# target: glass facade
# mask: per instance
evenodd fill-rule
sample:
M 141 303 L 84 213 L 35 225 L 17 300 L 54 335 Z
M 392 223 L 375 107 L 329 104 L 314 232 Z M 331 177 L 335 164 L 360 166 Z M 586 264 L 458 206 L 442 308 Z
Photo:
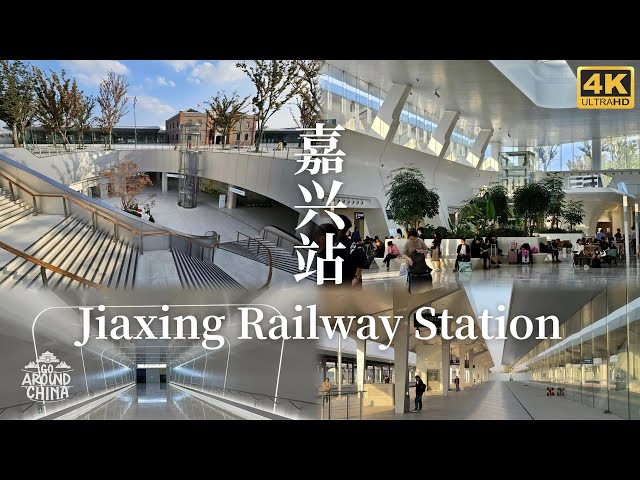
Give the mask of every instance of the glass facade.
M 329 123 L 340 124 L 348 129 L 375 136 L 371 129 L 374 120 L 387 95 L 385 91 L 327 63 L 320 78 L 320 84 L 324 94 L 325 115 Z M 421 103 L 417 93 L 413 91 L 412 102 L 407 101 L 400 115 L 400 123 L 393 140 L 395 144 L 432 154 L 439 155 L 442 147 L 438 142 L 433 141 L 433 135 L 438 125 L 439 117 L 416 105 Z M 445 159 L 475 167 L 479 160 L 470 154 L 477 133 L 461 126 L 460 120 L 452 133 L 450 146 Z M 495 161 L 484 161 L 483 169 L 497 170 Z M 486 152 L 485 156 L 488 160 L 490 154 Z
M 531 166 L 533 171 L 588 171 L 592 169 L 593 141 L 588 140 L 575 142 L 540 146 L 516 147 L 503 147 L 502 152 L 521 150 L 527 150 L 535 154 L 535 159 Z M 640 169 L 640 135 L 628 135 L 630 136 L 606 137 L 601 139 L 601 170 Z
M 119 144 L 135 144 L 136 140 L 138 144 L 154 144 L 166 142 L 165 132 L 158 127 L 139 127 L 135 129 L 132 127 L 114 127 L 112 134 L 112 143 Z M 38 126 L 27 129 L 26 137 L 26 143 L 30 145 L 46 144 L 50 144 L 54 143 L 54 134 Z M 88 145 L 93 144 L 107 144 L 108 134 L 103 133 L 99 128 L 92 128 L 83 134 L 83 143 Z M 73 144 L 79 143 L 80 139 L 78 133 L 72 129 L 67 132 L 68 141 Z M 59 135 L 55 135 L 55 144 L 61 144 L 62 140 Z
M 606 410 L 625 419 L 640 419 L 640 286 L 631 284 L 623 286 L 610 286 L 604 289 L 561 325 L 561 340 L 546 339 L 524 357 L 515 369 L 530 368 L 533 380 L 557 387 L 564 387 L 567 398 L 593 408 Z

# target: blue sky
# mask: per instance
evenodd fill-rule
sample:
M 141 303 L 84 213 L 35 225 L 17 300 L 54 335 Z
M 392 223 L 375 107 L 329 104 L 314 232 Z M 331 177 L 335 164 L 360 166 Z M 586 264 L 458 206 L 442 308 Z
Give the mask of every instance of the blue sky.
M 58 72 L 64 68 L 69 74 L 77 79 L 79 87 L 87 94 L 96 96 L 100 80 L 110 70 L 126 75 L 129 86 L 129 113 L 121 120 L 120 125 L 134 125 L 132 102 L 135 95 L 137 97 L 136 112 L 137 126 L 165 126 L 164 121 L 179 111 L 190 108 L 204 111 L 205 101 L 209 101 L 218 91 L 224 91 L 228 94 L 236 90 L 241 97 L 253 94 L 253 86 L 244 73 L 235 67 L 236 61 L 227 60 L 48 60 L 46 61 L 29 61 L 45 71 L 51 69 Z M 281 111 L 275 114 L 267 124 L 267 128 L 295 127 L 294 121 L 287 105 Z M 98 115 L 99 107 L 93 111 Z

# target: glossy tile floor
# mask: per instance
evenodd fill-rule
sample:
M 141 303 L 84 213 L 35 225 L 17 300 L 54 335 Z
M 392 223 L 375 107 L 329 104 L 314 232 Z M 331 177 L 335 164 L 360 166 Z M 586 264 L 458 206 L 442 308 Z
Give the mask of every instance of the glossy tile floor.
M 441 272 L 432 272 L 432 281 L 426 289 L 437 288 L 448 285 L 463 284 L 467 282 L 480 283 L 499 286 L 499 285 L 516 281 L 527 282 L 540 286 L 549 285 L 550 287 L 578 285 L 582 283 L 597 284 L 612 284 L 609 282 L 628 282 L 632 281 L 640 283 L 640 271 L 638 259 L 634 255 L 630 259 L 630 267 L 626 268 L 624 260 L 619 261 L 618 267 L 593 268 L 586 270 L 572 266 L 572 259 L 569 255 L 565 257 L 561 256 L 561 263 L 552 263 L 548 262 L 525 265 L 519 264 L 509 265 L 504 256 L 501 268 L 488 270 L 476 269 L 471 272 L 457 273 L 453 272 L 451 268 L 443 268 Z M 365 280 L 363 286 L 385 283 L 395 286 L 403 286 L 406 282 L 406 276 L 399 277 L 399 265 L 395 265 L 397 272 L 396 277 Z M 381 269 L 385 274 L 387 269 Z M 393 264 L 391 270 L 395 270 Z
M 565 397 L 547 397 L 544 385 L 509 382 L 492 381 L 458 392 L 450 391 L 448 396 L 430 395 L 423 398 L 423 410 L 419 413 L 396 414 L 387 406 L 384 411 L 365 408 L 365 419 L 376 420 L 390 419 L 399 420 L 565 420 L 621 420 L 616 415 L 604 414 L 599 410 L 569 400 Z M 411 408 L 413 408 L 413 390 L 411 390 Z
M 237 418 L 168 385 L 163 383 L 147 383 L 138 385 L 126 391 L 90 413 L 78 419 L 82 420 L 233 420 Z

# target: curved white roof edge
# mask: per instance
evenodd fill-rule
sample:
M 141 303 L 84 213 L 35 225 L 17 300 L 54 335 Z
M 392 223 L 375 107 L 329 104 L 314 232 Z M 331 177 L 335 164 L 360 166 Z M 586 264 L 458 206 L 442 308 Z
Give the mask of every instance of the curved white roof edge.
M 576 87 L 576 76 L 565 60 L 542 61 L 530 60 L 489 60 L 493 65 L 538 107 L 559 109 L 564 108 L 577 108 Z

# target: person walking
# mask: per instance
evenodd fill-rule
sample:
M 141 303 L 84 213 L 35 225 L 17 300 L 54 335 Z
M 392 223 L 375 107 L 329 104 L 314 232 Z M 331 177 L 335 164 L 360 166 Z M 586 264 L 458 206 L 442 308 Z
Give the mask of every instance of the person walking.
M 359 231 L 359 227 L 355 226 L 354 231 L 351 235 L 351 240 L 355 242 L 357 242 L 361 240 L 360 232 Z
M 328 403 L 329 399 L 329 395 L 331 388 L 331 386 L 329 378 L 326 378 L 324 382 L 322 384 L 320 388 L 321 392 L 323 396 L 323 404 L 324 404 Z
M 454 378 L 454 382 L 456 390 L 456 391 L 460 391 L 460 380 L 458 376 L 456 376 L 455 380 Z
M 397 228 L 397 233 L 396 231 L 397 235 L 396 238 L 399 239 L 405 238 L 404 237 L 402 233 L 402 229 L 401 228 Z
M 434 239 L 432 244 L 430 248 L 431 254 L 431 260 L 434 267 L 434 271 L 439 272 L 441 271 L 441 260 L 440 262 L 441 254 L 441 245 L 442 239 L 439 232 L 435 231 L 433 235 Z
M 416 383 L 415 388 L 416 388 L 415 401 L 415 407 L 414 412 L 422 411 L 422 397 L 426 389 L 426 385 L 424 383 L 421 379 L 419 375 L 415 376 Z

